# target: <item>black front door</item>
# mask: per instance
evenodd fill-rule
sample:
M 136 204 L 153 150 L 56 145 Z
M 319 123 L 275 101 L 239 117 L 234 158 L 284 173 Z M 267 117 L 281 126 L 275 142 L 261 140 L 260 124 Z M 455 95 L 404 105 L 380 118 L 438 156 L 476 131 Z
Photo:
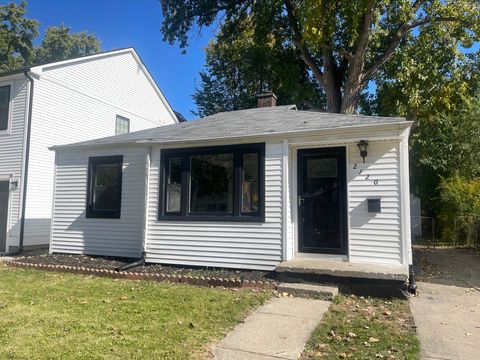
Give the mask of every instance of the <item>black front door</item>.
M 346 163 L 345 148 L 322 148 L 320 149 L 307 149 L 298 151 L 298 190 L 299 252 L 341 254 L 347 254 L 347 212 L 346 189 Z

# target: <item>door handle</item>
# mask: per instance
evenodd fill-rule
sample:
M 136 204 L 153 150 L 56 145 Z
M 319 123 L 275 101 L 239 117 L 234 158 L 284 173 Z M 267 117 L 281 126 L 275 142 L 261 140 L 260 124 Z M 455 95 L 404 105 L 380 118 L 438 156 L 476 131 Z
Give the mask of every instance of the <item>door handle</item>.
M 303 198 L 300 194 L 298 197 L 298 205 L 301 206 L 303 205 L 304 201 L 304 196 Z

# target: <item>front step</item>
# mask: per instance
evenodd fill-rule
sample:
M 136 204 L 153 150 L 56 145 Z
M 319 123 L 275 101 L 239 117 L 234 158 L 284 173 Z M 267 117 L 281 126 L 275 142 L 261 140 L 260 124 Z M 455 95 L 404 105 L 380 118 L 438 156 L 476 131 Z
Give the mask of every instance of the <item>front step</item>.
M 277 287 L 277 291 L 281 293 L 285 292 L 289 294 L 297 297 L 308 298 L 312 298 L 324 300 L 333 300 L 334 297 L 338 295 L 338 288 L 333 286 L 328 286 L 316 285 L 301 283 L 280 283 Z
M 406 285 L 408 278 L 408 268 L 401 266 L 386 266 L 371 264 L 344 262 L 338 261 L 296 258 L 285 262 L 278 265 L 275 272 L 275 277 L 278 282 L 287 283 L 300 283 L 318 285 L 337 286 L 341 294 L 351 294 L 359 296 L 369 296 L 385 298 L 405 298 L 406 294 Z

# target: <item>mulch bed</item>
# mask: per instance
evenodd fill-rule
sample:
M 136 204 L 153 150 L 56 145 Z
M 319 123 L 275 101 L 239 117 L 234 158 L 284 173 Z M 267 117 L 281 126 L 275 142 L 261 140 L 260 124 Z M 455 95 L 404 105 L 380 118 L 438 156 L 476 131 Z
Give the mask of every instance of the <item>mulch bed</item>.
M 155 264 L 145 264 L 120 272 L 114 270 L 132 261 L 132 259 L 79 255 L 57 254 L 43 254 L 34 256 L 18 257 L 6 263 L 16 267 L 36 268 L 54 271 L 65 271 L 75 273 L 83 273 L 101 276 L 132 279 L 149 279 L 199 285 L 234 287 L 249 287 L 275 289 L 276 285 L 273 272 L 261 271 L 235 270 L 212 268 L 202 268 L 170 266 Z

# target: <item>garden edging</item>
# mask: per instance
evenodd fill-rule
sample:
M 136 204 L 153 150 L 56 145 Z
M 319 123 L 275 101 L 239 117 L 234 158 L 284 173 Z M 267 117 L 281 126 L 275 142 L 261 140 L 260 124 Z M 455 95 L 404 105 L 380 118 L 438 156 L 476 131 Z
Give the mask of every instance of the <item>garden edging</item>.
M 88 268 L 84 267 L 78 267 L 65 265 L 39 264 L 23 262 L 15 260 L 5 260 L 3 263 L 16 268 L 36 269 L 40 270 L 71 273 L 76 274 L 90 275 L 115 279 L 140 280 L 144 280 L 203 286 L 210 286 L 230 288 L 246 288 L 276 290 L 278 285 L 272 281 L 261 281 L 233 279 L 214 277 L 200 277 L 185 275 L 180 275 L 145 273 L 132 272 L 128 271 L 120 272 L 113 270 Z

